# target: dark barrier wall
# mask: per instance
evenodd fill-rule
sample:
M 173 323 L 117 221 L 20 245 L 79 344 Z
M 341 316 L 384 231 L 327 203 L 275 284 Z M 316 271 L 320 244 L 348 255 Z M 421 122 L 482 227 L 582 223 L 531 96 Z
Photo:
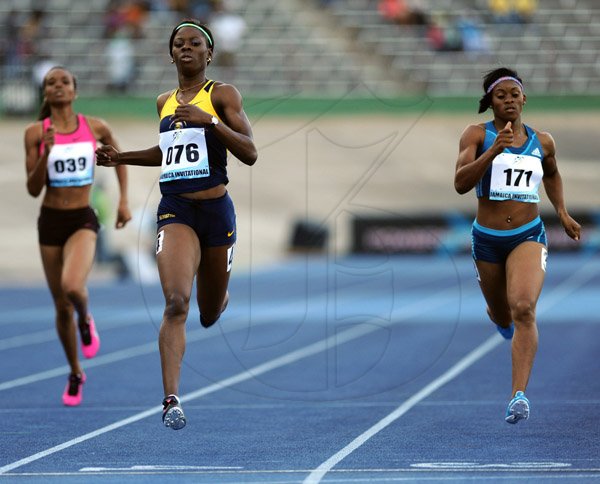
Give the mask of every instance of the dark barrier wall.
M 451 213 L 443 215 L 423 214 L 400 216 L 376 217 L 356 216 L 352 222 L 352 253 L 385 253 L 389 254 L 446 252 L 453 253 L 465 253 L 470 251 L 470 230 L 475 215 L 463 213 Z M 577 212 L 570 214 L 583 225 L 581 242 L 575 242 L 566 235 L 555 214 L 542 214 L 547 234 L 549 249 L 553 251 L 597 251 L 600 247 L 600 212 Z

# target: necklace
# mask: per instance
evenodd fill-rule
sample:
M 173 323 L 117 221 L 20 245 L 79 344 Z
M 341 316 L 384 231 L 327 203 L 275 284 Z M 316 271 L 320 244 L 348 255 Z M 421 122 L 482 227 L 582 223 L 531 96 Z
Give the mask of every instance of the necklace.
M 73 123 L 73 121 L 76 125 L 78 122 L 77 114 L 75 113 L 71 113 L 68 118 L 65 119 L 63 129 L 68 129 L 71 123 Z M 57 124 L 59 124 L 55 118 L 51 115 L 50 116 L 50 121 L 52 125 L 56 128 Z
M 199 86 L 203 85 L 206 81 L 206 80 L 203 81 L 190 87 L 186 88 L 179 88 L 177 89 L 181 92 L 185 92 L 193 89 L 198 87 Z

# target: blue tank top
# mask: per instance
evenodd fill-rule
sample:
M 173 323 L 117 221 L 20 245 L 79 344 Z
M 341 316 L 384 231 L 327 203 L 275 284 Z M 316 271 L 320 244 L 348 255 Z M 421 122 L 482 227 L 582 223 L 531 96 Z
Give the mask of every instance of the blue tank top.
M 165 103 L 160 113 L 160 124 L 159 145 L 162 152 L 162 158 L 160 182 L 161 193 L 165 195 L 195 192 L 205 190 L 219 185 L 228 183 L 227 170 L 227 151 L 225 147 L 217 138 L 210 127 L 203 125 L 185 124 L 172 122 L 171 118 L 179 104 L 176 98 L 178 90 L 174 90 Z M 211 94 L 215 81 L 207 80 L 205 85 L 189 103 L 196 105 L 206 112 L 218 117 L 211 101 Z
M 478 198 L 486 197 L 492 200 L 500 201 L 505 200 L 513 200 L 530 203 L 539 203 L 539 186 L 543 176 L 542 164 L 544 157 L 543 149 L 537 136 L 531 128 L 525 125 L 528 140 L 522 147 L 506 147 L 503 152 L 495 157 L 488 169 L 476 186 L 476 193 Z M 485 138 L 483 144 L 477 153 L 477 157 L 491 147 L 498 133 L 492 120 L 485 124 Z

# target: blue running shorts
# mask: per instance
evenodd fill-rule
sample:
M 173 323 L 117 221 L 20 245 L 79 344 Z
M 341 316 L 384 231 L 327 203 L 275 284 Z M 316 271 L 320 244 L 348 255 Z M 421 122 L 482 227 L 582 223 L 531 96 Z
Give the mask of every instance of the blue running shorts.
M 537 218 L 526 224 L 514 229 L 506 230 L 496 230 L 481 226 L 476 220 L 473 224 L 471 233 L 472 243 L 472 253 L 474 260 L 479 260 L 494 263 L 504 263 L 512 250 L 522 243 L 529 241 L 535 241 L 547 246 L 547 239 L 544 225 L 539 215 Z
M 195 231 L 202 246 L 209 247 L 231 245 L 236 242 L 236 218 L 234 206 L 230 197 L 227 193 L 220 198 L 204 200 L 193 200 L 176 195 L 163 195 L 159 204 L 157 212 L 157 224 L 158 230 L 168 224 L 177 223 L 187 225 Z

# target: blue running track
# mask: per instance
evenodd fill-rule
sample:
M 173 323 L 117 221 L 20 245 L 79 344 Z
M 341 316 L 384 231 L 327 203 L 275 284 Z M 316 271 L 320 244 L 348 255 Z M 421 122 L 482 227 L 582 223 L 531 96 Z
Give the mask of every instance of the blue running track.
M 531 403 L 531 418 L 512 426 L 504 422 L 505 407 L 510 398 L 510 343 L 502 339 L 488 319 L 469 256 L 412 256 L 291 259 L 283 265 L 232 276 L 230 306 L 218 324 L 207 330 L 200 327 L 196 303 L 190 313 L 180 395 L 188 423 L 182 431 L 167 430 L 160 422 L 162 391 L 157 341 L 163 302 L 160 287 L 119 282 L 90 285 L 90 302 L 102 343 L 98 357 L 83 362 L 88 379 L 81 407 L 67 408 L 60 402 L 68 371 L 54 328 L 52 303 L 47 288 L 0 288 L 0 389 L 1 397 L 0 482 L 33 483 L 181 483 L 483 482 L 488 483 L 600 482 L 600 256 L 588 254 L 570 255 L 551 254 L 545 287 L 538 306 L 540 345 L 527 395 Z

